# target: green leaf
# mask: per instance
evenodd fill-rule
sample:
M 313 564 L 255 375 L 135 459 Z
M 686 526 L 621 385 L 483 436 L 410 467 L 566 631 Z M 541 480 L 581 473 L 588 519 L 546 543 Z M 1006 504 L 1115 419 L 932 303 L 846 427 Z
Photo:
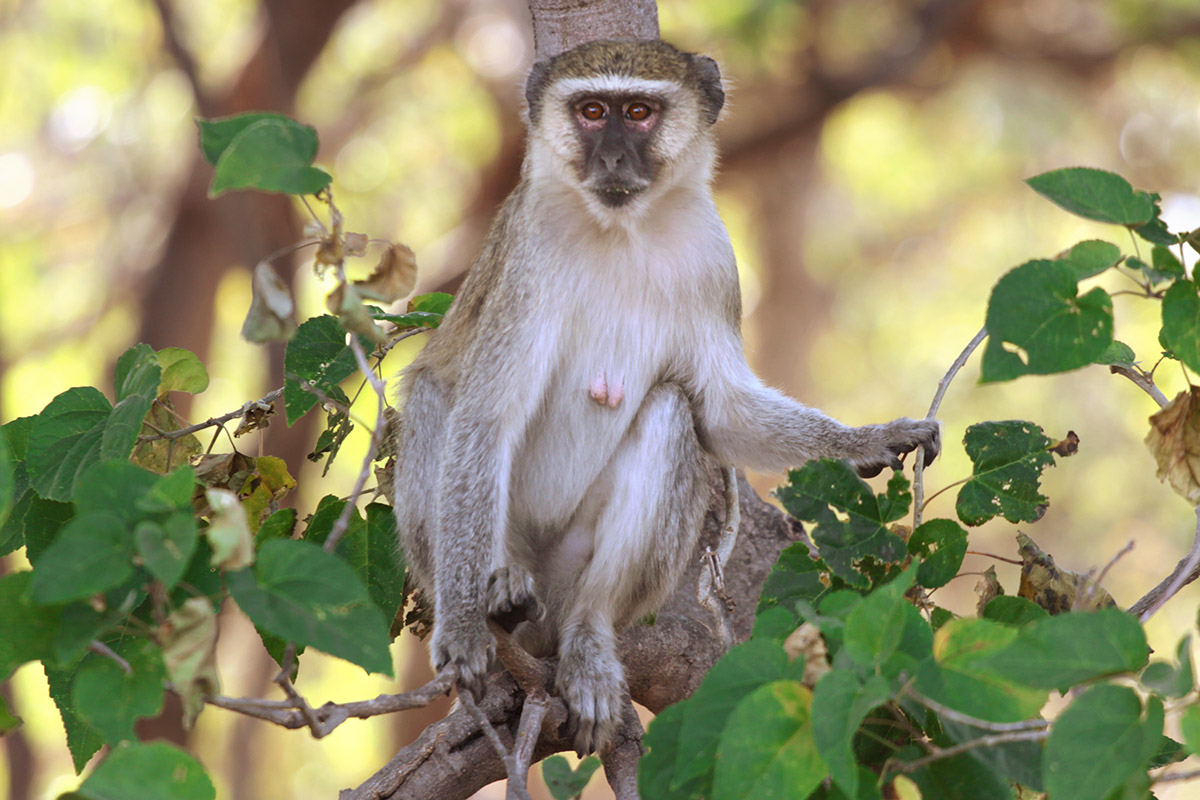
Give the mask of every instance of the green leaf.
M 803 542 L 797 542 L 784 549 L 768 575 L 763 585 L 756 613 L 760 614 L 766 609 L 778 606 L 793 609 L 797 600 L 806 600 L 814 605 L 831 590 L 837 588 L 841 581 L 830 577 L 827 566 L 821 561 L 811 557 L 807 544 Z
M 1116 245 L 1100 240 L 1087 240 L 1072 247 L 1070 251 L 1059 256 L 1057 261 L 1069 267 L 1077 281 L 1099 274 L 1114 266 L 1120 261 L 1122 253 Z
M 1114 340 L 1107 350 L 1097 359 L 1095 363 L 1103 365 L 1118 366 L 1133 366 L 1136 362 L 1136 356 L 1133 350 L 1127 345 L 1120 341 Z
M 62 669 L 43 662 L 51 697 L 59 711 L 66 734 L 68 746 L 76 773 L 81 773 L 89 760 L 104 744 L 104 740 L 100 733 L 91 728 L 78 714 L 71 702 L 71 685 L 78 668 Z
M 350 376 L 357 369 L 352 351 L 346 341 L 346 334 L 334 316 L 322 315 L 308 320 L 299 326 L 295 336 L 286 346 L 284 361 L 285 380 L 284 403 L 289 427 L 318 402 L 318 396 L 303 387 L 309 383 L 319 391 L 328 395 L 343 380 Z
M 566 759 L 557 754 L 542 761 L 542 776 L 554 800 L 568 800 L 581 794 L 595 772 L 602 765 L 600 759 L 594 756 L 590 756 L 579 763 L 576 769 L 572 770 Z
M 34 602 L 41 604 L 61 603 L 84 598 L 119 585 L 133 576 L 134 570 L 131 561 L 133 550 L 132 537 L 121 518 L 110 512 L 92 512 L 77 517 L 68 522 L 54 542 L 38 561 L 32 578 L 31 595 Z
M 923 694 L 945 705 L 974 717 L 995 722 L 1016 722 L 1036 716 L 1046 701 L 1048 691 L 1023 685 L 1003 674 L 988 663 L 989 656 L 1004 651 L 1018 636 L 1018 630 L 986 620 L 974 619 L 957 619 L 946 623 L 934 637 L 934 657 L 919 666 L 916 687 Z
M 1057 718 L 1045 747 L 1043 774 L 1048 795 L 1056 800 L 1094 800 L 1105 797 L 1146 765 L 1158 748 L 1162 734 L 1163 712 L 1161 701 L 1151 698 L 1143 720 L 1142 702 L 1131 688 L 1102 683 L 1086 690 Z
M 351 568 L 343 561 L 309 542 L 275 539 L 263 543 L 253 568 L 227 574 L 227 584 L 234 599 L 251 620 L 268 632 L 283 639 L 310 646 L 359 665 L 369 672 L 392 674 L 387 622 L 371 602 L 368 592 Z
M 889 483 L 887 494 L 876 496 L 845 462 L 824 459 L 806 464 L 802 469 L 789 471 L 789 483 L 778 490 L 777 495 L 789 513 L 797 519 L 817 523 L 810 535 L 824 560 L 836 574 L 850 584 L 864 588 L 870 584 L 855 563 L 868 556 L 886 563 L 898 562 L 906 556 L 905 543 L 887 528 L 887 524 L 900 518 L 907 512 L 912 497 L 907 492 L 907 483 Z
M 1016 596 L 998 596 L 989 601 L 982 614 L 983 618 L 1013 626 L 1018 627 L 1049 616 L 1047 611 L 1033 602 L 1022 597 Z
M 1162 305 L 1162 324 L 1161 335 L 1165 344 L 1186 366 L 1195 371 L 1200 371 L 1200 297 L 1197 293 L 1197 284 L 1188 280 L 1178 280 L 1165 294 Z
M 146 517 L 146 512 L 140 507 L 147 497 L 159 484 L 161 477 L 127 461 L 110 461 L 100 463 L 88 469 L 77 486 L 74 496 L 75 504 L 80 514 L 95 513 L 110 513 L 115 515 L 131 528 L 138 521 Z
M 698 792 L 707 794 L 721 733 L 734 708 L 747 696 L 759 687 L 778 680 L 799 680 L 803 677 L 804 665 L 801 659 L 791 663 L 780 645 L 769 640 L 754 640 L 734 647 L 712 667 L 686 706 L 670 785 L 673 792 L 698 781 Z
M 1182 240 L 1181 236 L 1171 233 L 1160 216 L 1159 197 L 1153 192 L 1150 197 L 1154 199 L 1155 209 L 1155 217 L 1145 224 L 1134 229 L 1141 238 L 1156 245 L 1169 246 L 1177 244 Z
M 201 765 L 193 757 L 171 745 L 161 742 L 145 743 L 122 743 L 102 762 L 74 793 L 85 800 L 214 800 L 216 796 L 215 787 Z
M 863 720 L 870 711 L 890 699 L 891 694 L 886 683 L 877 675 L 868 676 L 865 683 L 848 671 L 836 669 L 825 674 L 817 683 L 813 693 L 812 708 L 812 734 L 818 752 L 834 779 L 848 796 L 854 797 L 858 793 L 859 769 L 852 748 L 854 738 Z
M 46 657 L 58 631 L 61 613 L 61 609 L 36 605 L 30 602 L 27 595 L 32 573 L 27 570 L 0 577 L 0 681 L 6 681 L 20 664 Z
M 1118 608 L 1111 607 L 1095 611 L 1065 613 L 1040 619 L 1020 629 L 1007 647 L 982 659 L 988 668 L 1007 679 L 1032 687 L 1064 691 L 1082 682 L 1110 675 L 1138 672 L 1146 663 L 1149 653 L 1144 631 L 1136 619 Z
M 0 528 L 6 523 L 17 499 L 17 465 L 12 455 L 6 437 L 0 434 Z
M 291 507 L 274 512 L 263 521 L 255 535 L 254 545 L 256 550 L 266 541 L 272 539 L 290 538 L 297 519 L 297 511 Z
M 207 369 L 195 354 L 183 348 L 169 347 L 158 351 L 157 356 L 162 372 L 161 382 L 158 388 L 158 396 L 163 397 L 172 391 L 180 391 L 192 394 L 199 394 L 207 389 L 210 381 Z
M 216 197 L 227 191 L 241 189 L 255 189 L 261 191 L 303 195 L 316 193 L 330 184 L 331 176 L 311 165 L 318 148 L 316 129 L 285 119 L 264 117 L 254 121 L 235 134 L 221 152 L 215 164 L 214 177 L 209 193 L 210 197 Z
M 1087 219 L 1129 226 L 1139 226 L 1149 222 L 1155 216 L 1155 205 L 1152 197 L 1145 192 L 1135 191 L 1125 179 L 1115 173 L 1093 168 L 1075 167 L 1050 171 L 1029 179 L 1025 182 L 1037 192 L 1062 208 Z
M 140 397 L 152 400 L 157 396 L 162 374 L 157 355 L 149 345 L 138 344 L 125 351 L 117 360 L 114 375 L 114 386 L 118 403 L 131 397 Z
M 36 567 L 44 553 L 50 546 L 65 524 L 75 517 L 75 507 L 71 504 L 42 499 L 32 492 L 32 497 L 25 515 L 24 524 L 25 528 L 24 533 L 26 554 L 31 563 Z
M 291 122 L 303 129 L 304 127 L 282 114 L 267 112 L 249 112 L 211 120 L 195 119 L 198 130 L 200 148 L 207 162 L 215 167 L 221 156 L 237 136 L 254 123 L 264 120 L 277 121 L 284 124 Z M 311 146 L 310 161 L 316 156 L 318 145 L 314 131 Z
M 434 292 L 416 296 L 409 302 L 410 310 L 414 312 L 443 315 L 447 313 L 455 296 L 441 292 Z
M 387 620 L 392 620 L 404 599 L 405 561 L 397 546 L 397 534 L 394 512 L 390 506 L 373 502 L 367 508 L 367 519 L 363 519 L 356 509 L 351 512 L 347 529 L 336 549 L 336 554 L 348 563 L 367 587 L 373 601 Z M 311 518 L 304 535 L 304 540 L 323 545 L 333 525 L 345 506 L 345 502 L 329 494 L 321 500 Z
M 114 644 L 113 649 L 129 663 L 131 670 L 128 674 L 113 659 L 90 653 L 81 666 L 72 684 L 72 704 L 83 720 L 102 735 L 108 744 L 135 739 L 134 725 L 138 719 L 157 715 L 162 707 L 166 675 L 159 648 L 151 641 L 134 639 Z
M 905 592 L 912 586 L 916 572 L 910 568 L 889 583 L 876 589 L 854 608 L 846 618 L 844 630 L 844 651 L 856 662 L 865 667 L 878 665 L 888 659 L 900 644 L 904 628 L 905 608 L 912 606 L 905 598 Z
M 970 753 L 963 753 L 958 755 L 934 761 L 908 774 L 920 790 L 920 797 L 932 800 L 1009 800 L 1014 796 L 1010 785 L 992 769 L 972 757 Z M 912 761 L 925 754 L 921 749 L 911 746 L 901 751 L 897 757 L 903 761 Z
M 1182 744 L 1164 735 L 1160 740 L 1159 746 L 1148 766 L 1151 769 L 1182 761 L 1188 757 L 1188 751 Z
M 1200 706 L 1190 705 L 1184 708 L 1179 720 L 1180 728 L 1187 749 L 1194 755 L 1200 755 Z
M 175 586 L 182 577 L 195 551 L 198 539 L 196 518 L 189 513 L 171 514 L 163 523 L 147 520 L 138 523 L 134 530 L 134 540 L 137 553 L 142 559 L 148 571 L 169 590 Z
M 30 435 L 27 458 L 31 486 L 43 498 L 65 502 L 70 499 L 77 478 L 84 470 L 99 459 L 101 441 L 113 405 L 94 387 L 82 387 L 68 390 L 56 396 L 34 421 Z
M 126 460 L 131 454 L 142 428 L 142 424 L 153 403 L 153 399 L 135 395 L 126 398 L 117 403 L 106 422 L 100 443 L 99 460 Z
M 424 327 L 437 328 L 448 311 L 453 300 L 453 295 L 438 292 L 416 296 L 410 300 L 408 313 L 400 314 L 387 314 L 376 308 L 371 306 L 371 315 L 374 319 L 390 321 L 401 327 Z
M 758 688 L 737 705 L 722 732 L 718 748 L 712 795 L 714 800 L 732 800 L 744 798 L 790 800 L 808 795 L 828 774 L 814 744 L 812 726 L 812 695 L 806 687 L 795 681 L 777 681 Z
M 1037 425 L 1021 421 L 979 423 L 968 428 L 964 437 L 964 447 L 974 465 L 973 474 L 957 495 L 956 510 L 959 517 L 968 526 L 977 526 L 997 516 L 1002 516 L 1010 522 L 1032 522 L 1041 518 L 1049 501 L 1039 493 L 1041 471 L 1055 463 L 1048 449 L 1052 443 Z
M 1015 741 L 974 748 L 968 751 L 969 755 L 992 772 L 1036 791 L 1044 791 L 1042 772 L 1042 761 L 1043 743 L 1036 741 Z M 958 722 L 944 715 L 939 715 L 938 719 L 944 734 L 953 743 L 970 742 L 996 733 L 991 730 Z
M 958 574 L 967 549 L 967 534 L 956 522 L 946 519 L 933 519 L 919 526 L 911 535 L 908 542 L 908 553 L 913 556 L 919 556 L 923 559 L 917 573 L 917 582 L 925 588 L 936 588 L 944 585 Z
M 1064 262 L 1039 260 L 1028 262 L 1010 271 L 997 282 L 989 299 L 985 325 L 988 333 L 988 342 L 983 356 L 981 382 L 1006 381 L 1027 374 L 1048 374 L 1069 371 L 1092 363 L 1102 356 L 1113 340 L 1112 300 L 1106 292 L 1098 287 L 1079 297 L 1075 272 Z
M 19 727 L 24 722 L 21 718 L 13 715 L 4 697 L 0 695 L 0 736 L 3 736 L 9 732 Z
M 646 750 L 638 764 L 638 783 L 639 793 L 642 798 L 670 798 L 674 800 L 689 800 L 699 798 L 711 789 L 712 765 L 708 765 L 708 769 L 685 779 L 677 777 L 677 765 L 683 757 L 683 747 L 687 740 L 683 734 L 685 716 L 691 700 L 684 700 L 668 707 L 655 716 L 646 731 L 642 744 Z

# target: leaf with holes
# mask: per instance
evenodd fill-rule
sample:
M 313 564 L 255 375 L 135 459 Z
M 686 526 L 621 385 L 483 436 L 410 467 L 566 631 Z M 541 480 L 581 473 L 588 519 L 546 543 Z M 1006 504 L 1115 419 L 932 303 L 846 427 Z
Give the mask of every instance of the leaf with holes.
M 997 516 L 1002 516 L 1010 522 L 1032 522 L 1041 518 L 1048 503 L 1047 499 L 1039 493 L 1041 472 L 1055 462 L 1048 449 L 1052 443 L 1036 424 L 1020 421 L 979 423 L 968 428 L 964 438 L 965 448 L 974 465 L 973 474 L 957 495 L 956 510 L 959 517 L 967 526 L 979 525 Z

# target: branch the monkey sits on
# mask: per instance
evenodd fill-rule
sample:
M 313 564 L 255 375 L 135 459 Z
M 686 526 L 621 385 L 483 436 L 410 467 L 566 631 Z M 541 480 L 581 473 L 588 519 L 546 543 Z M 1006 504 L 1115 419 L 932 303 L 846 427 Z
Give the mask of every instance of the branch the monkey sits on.
M 597 41 L 536 64 L 527 81 L 528 146 L 519 184 L 504 204 L 448 315 L 403 377 L 394 497 L 403 546 L 420 584 L 435 600 L 432 664 L 455 669 L 459 687 L 481 698 L 494 647 L 487 616 L 518 622 L 514 635 L 535 655 L 559 654 L 556 688 L 570 710 L 576 748 L 582 753 L 605 748 L 620 720 L 624 688 L 623 668 L 615 652 L 616 633 L 652 610 L 672 592 L 694 549 L 709 494 L 707 477 L 714 463 L 777 471 L 820 457 L 845 458 L 865 476 L 901 466 L 898 456 L 923 445 L 928 461 L 940 450 L 937 422 L 903 418 L 884 424 L 850 428 L 763 385 L 746 364 L 740 332 L 741 304 L 734 253 L 710 192 L 717 151 L 712 129 L 725 100 L 716 62 L 657 41 Z

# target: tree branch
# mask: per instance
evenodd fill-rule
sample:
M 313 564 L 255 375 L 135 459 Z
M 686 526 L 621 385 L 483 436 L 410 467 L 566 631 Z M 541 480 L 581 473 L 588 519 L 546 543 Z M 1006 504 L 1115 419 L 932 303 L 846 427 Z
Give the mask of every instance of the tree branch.
M 1189 552 L 1176 566 L 1172 573 L 1132 606 L 1128 612 L 1137 616 L 1143 624 L 1148 619 L 1184 586 L 1200 578 L 1200 507 L 1196 508 L 1197 524 L 1196 534 Z

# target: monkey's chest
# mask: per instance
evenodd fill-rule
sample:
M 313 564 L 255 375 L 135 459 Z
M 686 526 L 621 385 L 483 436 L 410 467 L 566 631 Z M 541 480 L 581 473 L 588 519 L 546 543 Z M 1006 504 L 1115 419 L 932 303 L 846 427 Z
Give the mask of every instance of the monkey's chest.
M 510 514 L 516 524 L 552 530 L 567 524 L 606 465 L 610 462 L 632 425 L 649 389 L 663 377 L 671 348 L 670 336 L 651 318 L 627 307 L 623 313 L 590 313 L 580 310 L 574 319 L 565 321 L 559 354 L 545 386 L 529 388 L 540 393 L 540 404 L 514 454 L 511 491 Z

